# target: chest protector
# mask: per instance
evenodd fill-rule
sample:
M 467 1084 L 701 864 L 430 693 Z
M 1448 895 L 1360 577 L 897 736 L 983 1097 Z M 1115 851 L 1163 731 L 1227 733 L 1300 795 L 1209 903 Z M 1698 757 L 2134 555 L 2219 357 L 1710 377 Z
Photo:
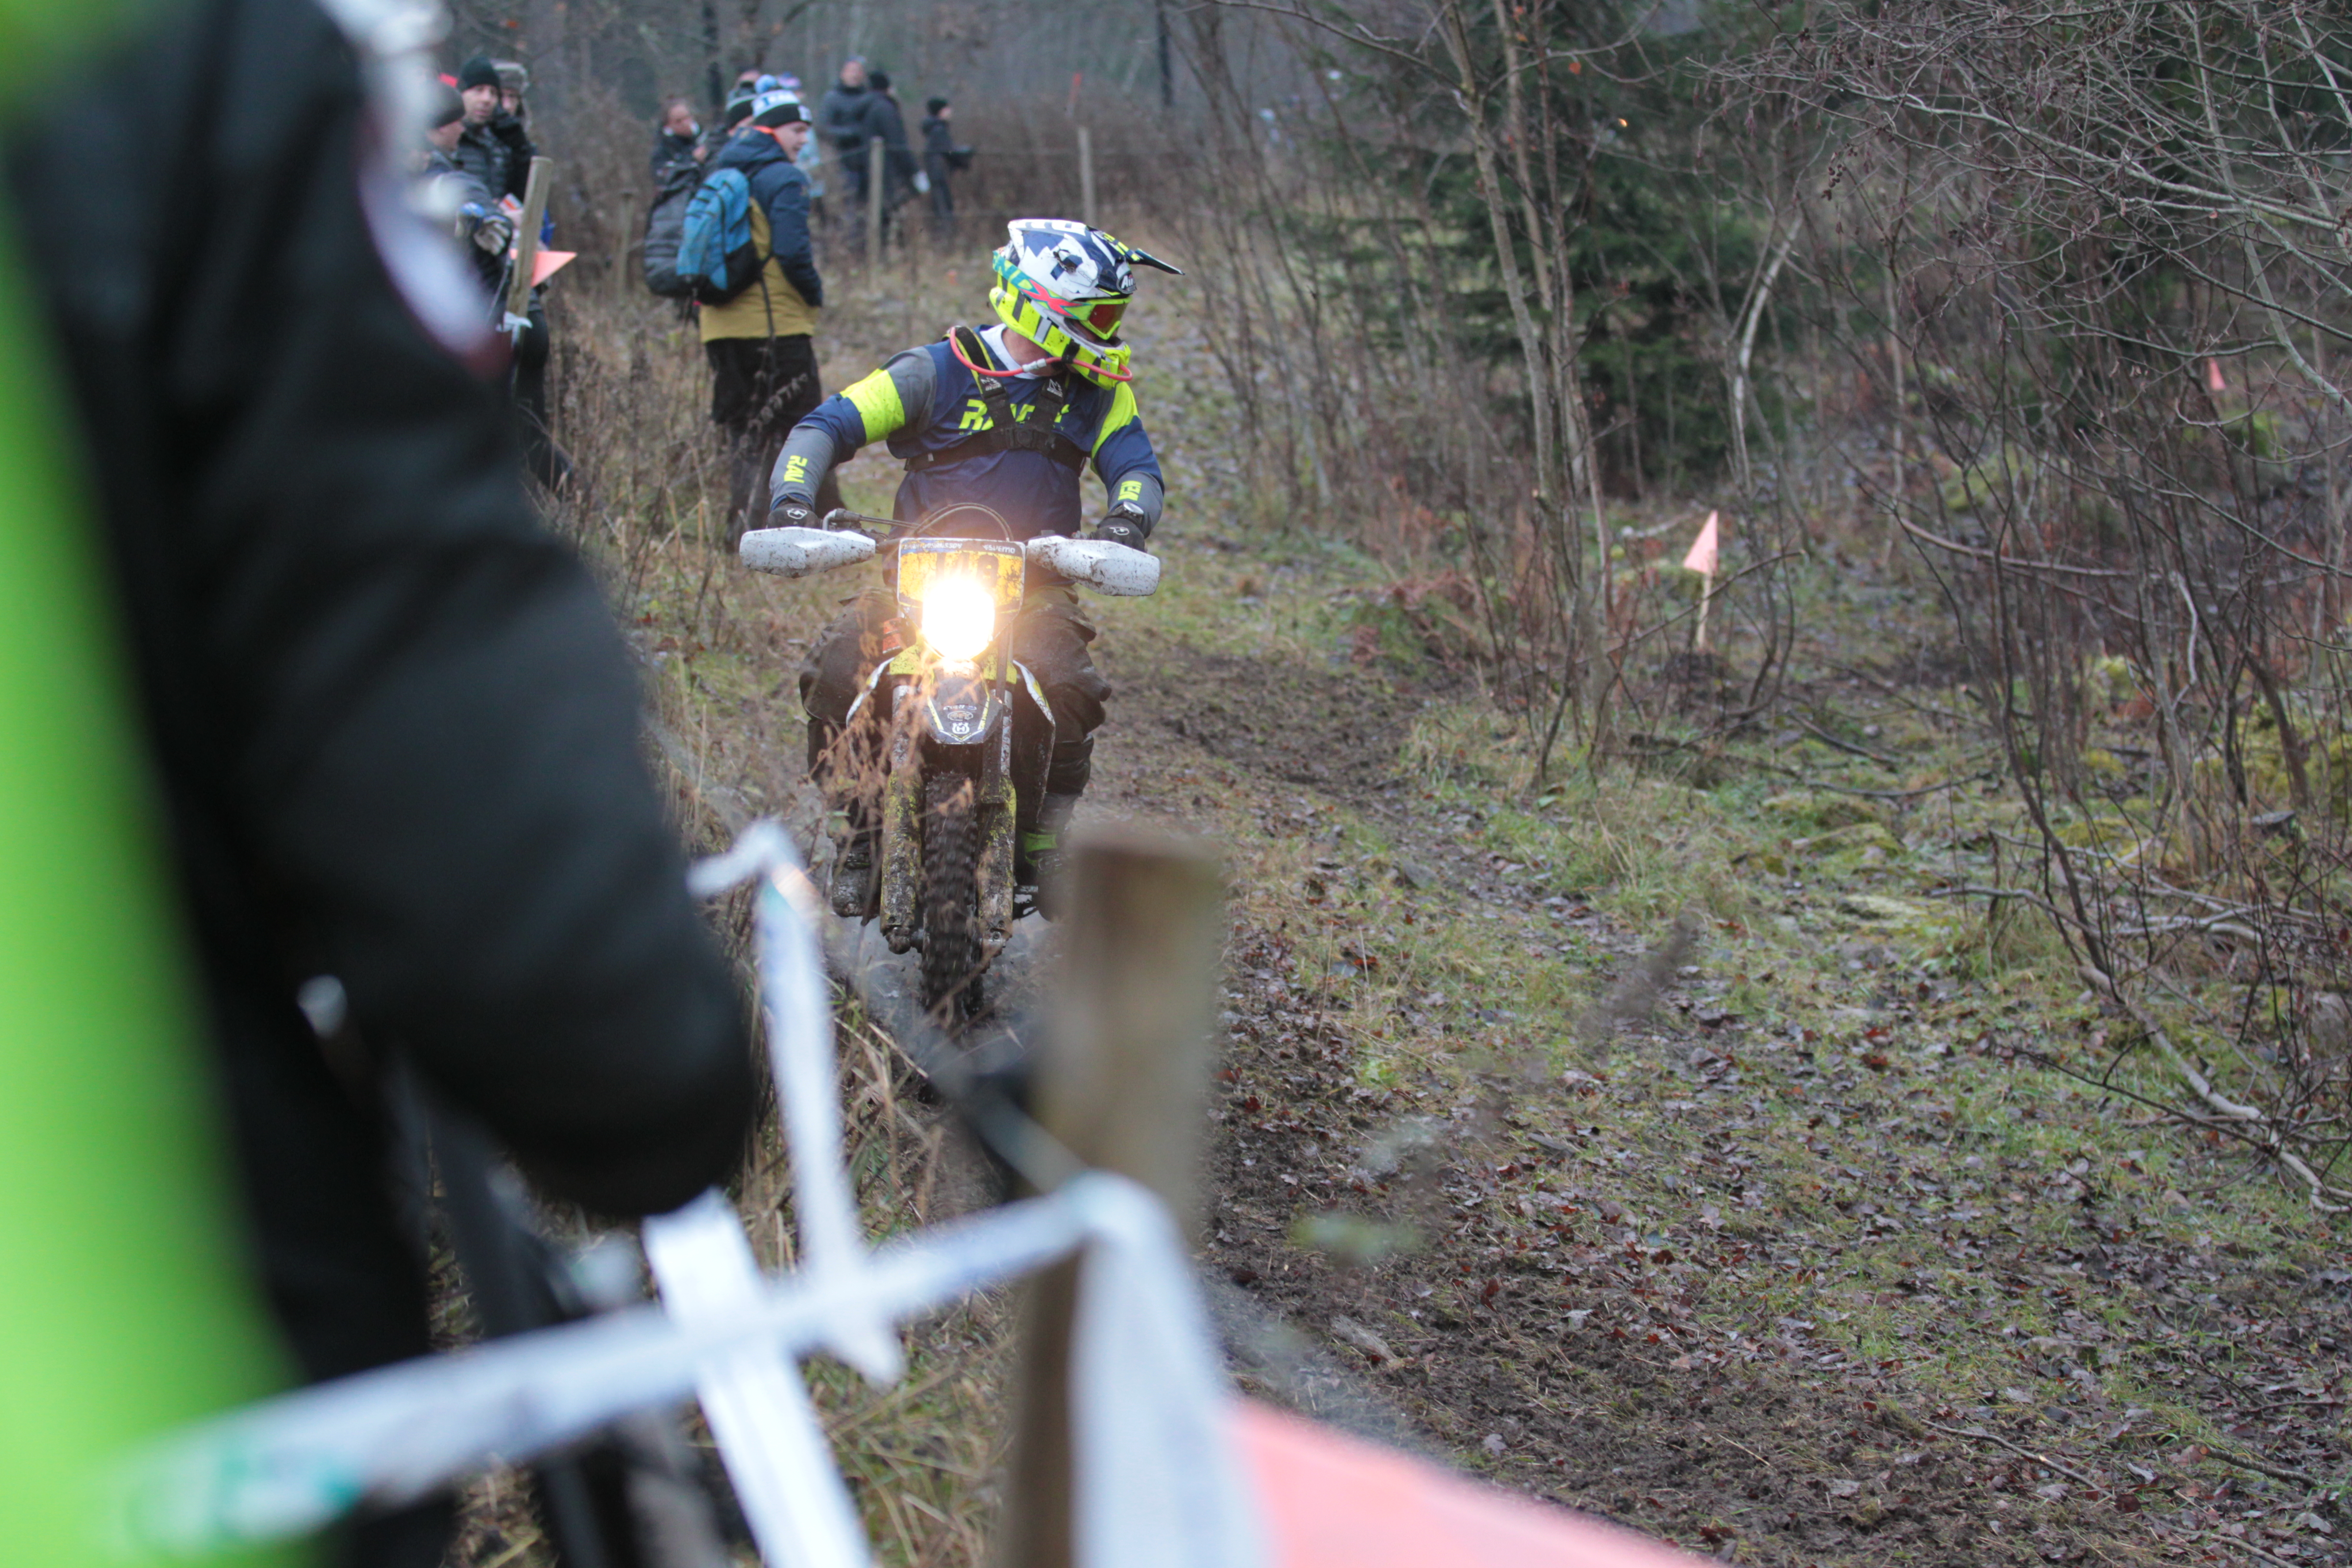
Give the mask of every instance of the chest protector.
M 991 424 L 946 447 L 921 452 L 905 461 L 905 472 L 914 474 L 978 456 L 1008 451 L 1027 451 L 1042 453 L 1075 473 L 1083 470 L 1089 453 L 1076 441 L 1055 426 L 1067 403 L 1068 391 L 1063 377 L 1043 379 L 1035 397 L 1027 406 L 1028 419 L 1020 419 L 1001 378 L 974 372 L 975 393 L 985 408 Z M 950 334 L 966 366 L 986 366 L 990 360 L 976 332 L 967 325 L 957 325 Z

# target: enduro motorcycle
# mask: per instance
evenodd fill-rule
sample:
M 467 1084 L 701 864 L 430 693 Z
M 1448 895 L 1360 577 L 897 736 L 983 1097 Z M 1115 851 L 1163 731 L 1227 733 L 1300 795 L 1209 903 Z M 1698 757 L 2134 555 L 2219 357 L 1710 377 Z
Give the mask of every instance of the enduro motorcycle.
M 1038 680 L 1002 646 L 1016 619 L 1033 568 L 1107 595 L 1142 596 L 1156 591 L 1161 563 L 1153 555 L 1113 542 L 1045 535 L 1023 542 L 992 509 L 968 503 L 944 509 L 915 526 L 835 510 L 820 528 L 791 527 L 748 531 L 738 548 L 746 567 L 795 579 L 885 556 L 895 559 L 898 616 L 848 717 L 851 732 L 863 724 L 881 739 L 879 925 L 892 952 L 921 949 L 922 1004 L 950 1024 L 982 1011 L 986 972 L 1029 907 L 1015 881 L 1018 836 L 1034 824 L 1055 739 L 1053 713 Z M 880 542 L 863 530 L 879 527 L 894 535 Z

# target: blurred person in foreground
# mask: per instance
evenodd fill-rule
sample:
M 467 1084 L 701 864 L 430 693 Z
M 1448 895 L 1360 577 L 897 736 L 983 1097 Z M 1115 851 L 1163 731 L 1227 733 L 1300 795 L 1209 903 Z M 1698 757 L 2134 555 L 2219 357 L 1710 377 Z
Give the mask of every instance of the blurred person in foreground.
M 729 467 L 728 540 L 730 547 L 752 521 L 771 463 L 787 431 L 823 400 L 814 339 L 824 292 L 813 254 L 806 180 L 793 159 L 810 132 L 798 98 L 778 88 L 747 102 L 743 127 L 712 160 L 711 172 L 740 171 L 749 185 L 751 239 L 763 259 L 753 281 L 724 303 L 700 306 L 700 333 L 713 376 L 712 419 L 720 431 Z M 828 505 L 839 505 L 836 489 L 827 491 Z
M 499 346 L 461 265 L 408 203 L 395 159 L 418 132 L 366 96 L 358 48 L 312 0 L 208 0 L 145 13 L 139 36 L 64 74 L 8 141 L 8 167 L 32 290 L 47 312 L 87 462 L 235 1151 L 253 1262 L 301 1373 L 326 1380 L 429 1352 L 425 1268 L 388 1194 L 384 1076 L 396 1058 L 446 1106 L 487 1126 L 548 1195 L 612 1217 L 667 1211 L 730 1173 L 743 1147 L 755 1084 L 734 982 L 684 889 L 682 859 L 639 752 L 636 673 L 589 573 L 531 514 L 496 387 Z M 438 1499 L 360 1523 L 337 1536 L 333 1560 L 367 1568 L 435 1568 L 445 1549 L 451 1506 Z M 319 975 L 339 981 L 351 1025 L 329 1047 L 297 1005 L 297 989 Z M 143 87 L 94 123 L 79 110 L 107 81 Z

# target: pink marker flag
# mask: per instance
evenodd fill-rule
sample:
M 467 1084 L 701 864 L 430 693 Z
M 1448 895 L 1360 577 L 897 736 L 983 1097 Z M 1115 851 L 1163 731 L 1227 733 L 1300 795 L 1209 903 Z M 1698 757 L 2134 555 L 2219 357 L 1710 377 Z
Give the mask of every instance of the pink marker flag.
M 1711 510 L 1703 528 L 1683 563 L 1683 568 L 1712 578 L 1718 570 L 1719 552 L 1718 513 Z
M 2209 358 L 2207 363 L 2207 384 L 2210 391 L 2218 394 L 2227 390 L 2226 382 L 2217 358 Z
M 1267 1407 L 1242 1401 L 1237 1406 L 1236 1436 L 1255 1479 L 1276 1568 L 1701 1568 L 1703 1562 L 1654 1542 L 1561 1509 L 1500 1491 Z

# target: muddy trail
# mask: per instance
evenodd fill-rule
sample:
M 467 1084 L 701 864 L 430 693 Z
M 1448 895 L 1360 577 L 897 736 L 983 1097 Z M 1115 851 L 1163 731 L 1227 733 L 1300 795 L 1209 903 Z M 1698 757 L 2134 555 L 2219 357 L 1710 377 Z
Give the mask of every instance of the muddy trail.
M 1184 506 L 1153 543 L 1168 572 L 1152 599 L 1088 602 L 1115 693 L 1084 813 L 1195 833 L 1227 866 L 1231 922 L 1202 1257 L 1244 1388 L 1733 1563 L 2351 1563 L 2344 1423 L 2352 1271 L 2337 1226 L 2273 1168 L 2174 1113 L 2179 1096 L 2042 929 L 1958 891 L 1999 882 L 2022 818 L 1924 582 L 1824 546 L 1789 570 L 1806 613 L 1782 700 L 1750 734 L 1709 740 L 1700 713 L 1662 749 L 1568 760 L 1542 783 L 1526 726 L 1477 679 L 1478 658 L 1412 618 L 1412 563 L 1373 561 L 1337 532 L 1256 526 L 1203 339 L 1180 320 L 1153 342 L 1155 440 Z M 615 437 L 599 459 L 636 510 L 569 522 L 597 555 L 644 665 L 685 827 L 706 846 L 760 814 L 813 829 L 793 671 L 854 581 L 756 578 L 709 542 L 673 456 L 704 451 L 699 345 L 620 317 L 570 419 Z M 908 1380 L 883 1392 L 820 1360 L 809 1376 L 883 1562 L 967 1564 L 988 1561 L 1010 1375 L 1011 1304 L 985 1296 L 910 1336 Z M 875 1016 L 846 1002 L 840 1014 L 851 1149 L 870 1230 L 892 1234 L 988 1199 L 947 1118 L 923 1103 Z M 827 346 L 827 385 L 861 374 L 913 331 L 906 300 L 852 296 Z M 763 1263 L 789 1264 L 790 1185 L 768 1141 L 737 1194 Z M 887 510 L 895 468 L 861 459 L 845 474 L 853 507 Z M 483 1527 L 458 1562 L 523 1563 Z M 947 288 L 923 308 L 944 321 L 971 303 Z
M 2150 1197 L 2175 1215 L 2194 1205 L 2181 1192 L 2127 1194 L 2088 1139 L 2077 1157 L 2030 1167 L 1955 1107 L 1957 1078 L 2019 1073 L 2010 1025 L 1910 974 L 1864 922 L 1822 950 L 1838 982 L 1821 1027 L 1742 1017 L 1776 975 L 1724 973 L 1706 940 L 1657 973 L 1672 924 L 1630 930 L 1545 870 L 1482 847 L 1480 814 L 1425 785 L 1404 753 L 1419 714 L 1456 694 L 1348 659 L 1255 658 L 1199 647 L 1136 616 L 1099 651 L 1118 689 L 1089 809 L 1177 826 L 1210 839 L 1235 869 L 1203 1265 L 1297 1336 L 1262 1356 L 1236 1347 L 1244 1387 L 1325 1416 L 1380 1426 L 1501 1483 L 1598 1513 L 1731 1562 L 2345 1562 L 2330 1494 L 2350 1276 L 2314 1262 L 2217 1256 L 2210 1235 L 2164 1239 L 2140 1224 Z M 1430 947 L 1458 948 L 1507 980 L 1514 960 L 1568 966 L 1587 997 L 1613 996 L 1614 1015 L 1474 1005 L 1431 983 Z M 2156 1413 L 2105 1385 L 2123 1365 L 2152 1384 L 2221 1411 L 2234 1448 L 2171 1442 Z M 1966 1387 L 1943 1350 L 1954 1335 L 1976 1341 Z M 2054 1212 L 2056 1226 L 2018 1224 L 2025 1207 Z M 1417 1065 L 1368 1074 L 1374 1057 Z

